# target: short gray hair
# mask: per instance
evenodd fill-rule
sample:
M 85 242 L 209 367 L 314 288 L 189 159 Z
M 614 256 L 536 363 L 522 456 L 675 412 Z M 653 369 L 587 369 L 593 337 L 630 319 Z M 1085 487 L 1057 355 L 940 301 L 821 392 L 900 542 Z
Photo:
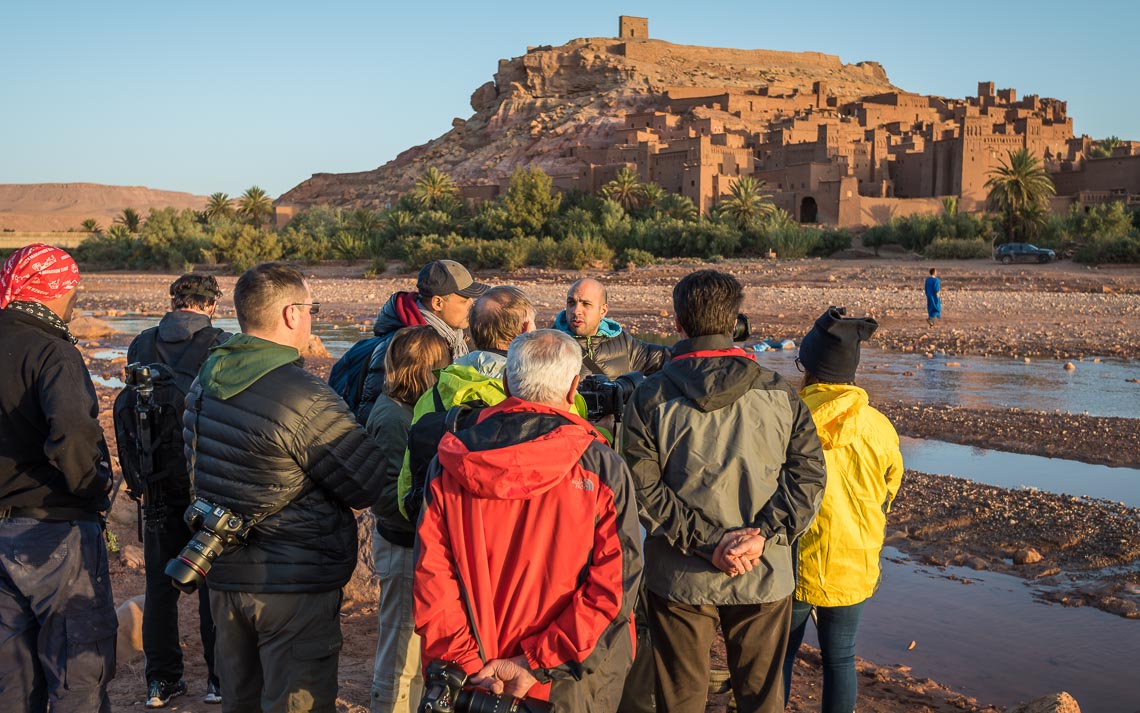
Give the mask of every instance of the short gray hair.
M 512 396 L 528 401 L 547 404 L 558 404 L 564 400 L 574 378 L 579 374 L 582 367 L 582 352 L 576 341 L 565 333 L 550 328 L 522 334 L 510 343 L 505 374 Z

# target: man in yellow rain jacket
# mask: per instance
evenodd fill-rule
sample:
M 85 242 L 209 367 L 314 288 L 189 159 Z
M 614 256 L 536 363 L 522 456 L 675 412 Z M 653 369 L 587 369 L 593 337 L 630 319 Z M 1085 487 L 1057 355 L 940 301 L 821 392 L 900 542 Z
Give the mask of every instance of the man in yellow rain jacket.
M 878 324 L 871 318 L 846 318 L 844 309 L 832 307 L 820 317 L 803 340 L 797 364 L 805 374 L 800 395 L 809 408 L 824 450 L 828 480 L 818 516 L 799 541 L 798 576 L 784 674 L 786 695 L 790 688 L 792 667 L 813 607 L 816 611 L 823 666 L 823 713 L 850 713 L 855 710 L 857 683 L 854 661 L 856 631 L 864 603 L 876 590 L 880 575 L 879 559 L 884 538 L 886 515 L 902 481 L 903 465 L 897 432 L 885 416 L 869 405 L 867 392 L 853 384 L 860 356 L 860 342 L 870 338 Z

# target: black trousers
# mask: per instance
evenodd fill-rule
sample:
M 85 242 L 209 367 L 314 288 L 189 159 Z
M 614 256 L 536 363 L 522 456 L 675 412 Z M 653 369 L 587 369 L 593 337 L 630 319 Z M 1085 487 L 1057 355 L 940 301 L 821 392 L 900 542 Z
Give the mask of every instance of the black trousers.
M 710 668 L 710 653 L 719 619 L 724 635 L 730 676 L 738 710 L 742 713 L 781 713 L 784 708 L 782 668 L 790 627 L 792 596 L 773 603 L 725 606 L 688 604 L 673 602 L 648 592 L 648 600 L 656 673 L 656 710 L 665 713 L 703 713 L 706 705 Z
M 227 672 L 222 681 L 222 713 L 335 713 L 338 689 L 338 663 L 342 640 L 339 613 L 342 595 L 340 590 L 315 593 L 256 593 L 221 591 L 215 589 L 211 594 L 213 613 L 218 626 L 218 655 L 225 663 Z
M 183 653 L 180 645 L 178 603 L 181 592 L 172 585 L 171 580 L 164 572 L 167 562 L 177 555 L 193 535 L 181 517 L 189 504 L 188 498 L 172 496 L 159 492 L 144 509 L 144 549 L 146 584 L 146 592 L 143 615 L 143 646 L 145 657 L 145 677 L 148 682 L 158 680 L 171 683 L 183 677 Z M 211 615 L 208 589 L 203 581 L 197 592 L 200 634 L 210 683 L 219 684 L 215 664 L 215 626 Z

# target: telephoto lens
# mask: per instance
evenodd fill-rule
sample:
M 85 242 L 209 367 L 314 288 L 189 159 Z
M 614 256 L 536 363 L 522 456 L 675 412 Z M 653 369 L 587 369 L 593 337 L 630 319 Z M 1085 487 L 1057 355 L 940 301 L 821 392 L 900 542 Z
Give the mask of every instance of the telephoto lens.
M 191 539 L 178 555 L 169 561 L 164 571 L 167 576 L 171 577 L 173 586 L 183 592 L 192 593 L 205 578 L 224 545 L 220 537 L 207 530 L 199 530 Z

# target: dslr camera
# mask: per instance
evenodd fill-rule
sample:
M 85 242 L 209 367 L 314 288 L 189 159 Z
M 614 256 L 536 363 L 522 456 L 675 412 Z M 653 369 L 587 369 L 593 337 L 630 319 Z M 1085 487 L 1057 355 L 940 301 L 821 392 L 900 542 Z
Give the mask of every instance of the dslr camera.
M 211 503 L 202 499 L 197 499 L 186 510 L 183 519 L 195 533 L 176 558 L 170 560 L 163 571 L 172 578 L 174 587 L 186 593 L 193 593 L 209 572 L 213 563 L 226 547 L 244 542 L 251 526 L 243 517 L 226 508 Z
M 600 374 L 592 374 L 582 379 L 579 383 L 577 391 L 583 398 L 587 407 L 587 420 L 593 422 L 612 415 L 616 423 L 620 423 L 626 403 L 636 388 L 646 378 L 639 372 L 630 372 L 611 380 Z
M 424 691 L 417 713 L 551 713 L 554 708 L 548 703 L 532 699 L 519 699 L 474 688 L 464 688 L 468 677 L 461 668 L 441 660 L 435 660 L 429 663 L 424 674 Z

